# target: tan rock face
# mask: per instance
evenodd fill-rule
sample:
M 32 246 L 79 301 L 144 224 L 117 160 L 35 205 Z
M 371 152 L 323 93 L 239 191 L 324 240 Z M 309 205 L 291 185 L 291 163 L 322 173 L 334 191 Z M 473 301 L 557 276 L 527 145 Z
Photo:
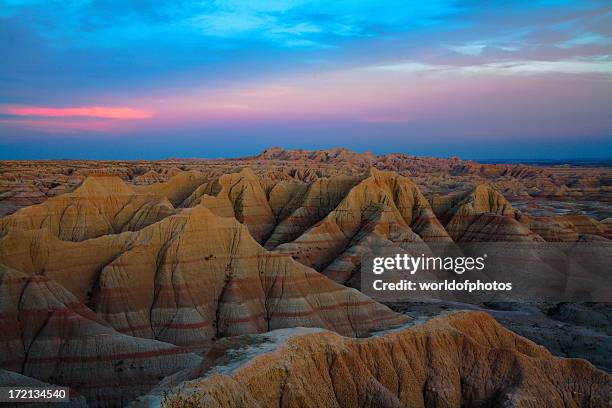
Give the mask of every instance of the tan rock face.
M 81 186 L 71 193 L 65 194 L 48 200 L 42 204 L 25 208 L 5 218 L 0 221 L 0 229 L 5 234 L 10 230 L 31 230 L 43 228 L 47 229 L 62 240 L 73 241 L 79 241 L 108 234 L 118 233 L 124 230 L 137 229 L 158 221 L 173 213 L 175 209 L 166 197 L 137 193 L 118 178 L 113 176 L 98 176 L 86 179 Z
M 213 369 L 207 377 L 185 382 L 175 389 L 165 401 L 168 406 L 187 400 L 194 406 L 219 407 L 251 406 L 264 407 L 300 407 L 307 406 L 330 407 L 432 407 L 491 406 L 522 407 L 532 406 L 551 407 L 584 406 L 603 407 L 609 405 L 612 388 L 612 377 L 596 369 L 584 360 L 567 360 L 554 357 L 543 348 L 503 328 L 485 313 L 464 312 L 436 318 L 422 325 L 369 339 L 357 340 L 343 338 L 331 332 L 297 335 L 275 350 L 239 363 Z
M 119 177 L 110 175 L 95 175 L 85 179 L 81 185 L 72 192 L 49 199 L 42 204 L 26 208 L 0 220 L 0 232 L 6 234 L 10 229 L 25 230 L 45 228 L 62 240 L 79 241 L 108 234 L 137 230 L 154 223 L 175 213 L 175 207 L 185 200 L 204 180 L 203 175 L 195 172 L 181 172 L 166 182 L 152 185 L 131 187 L 124 183 Z
M 199 186 L 206 181 L 206 177 L 202 173 L 195 171 L 180 171 L 176 169 L 170 173 L 171 177 L 166 182 L 153 184 L 144 186 L 135 186 L 134 189 L 138 192 L 162 198 L 165 198 L 171 202 L 173 206 L 177 206 L 185 200 Z
M 275 218 L 267 198 L 262 181 L 250 169 L 246 168 L 237 173 L 225 174 L 216 180 L 202 184 L 188 197 L 182 202 L 181 207 L 192 207 L 200 204 L 210 209 L 214 214 L 224 217 L 234 217 L 247 226 L 251 235 L 260 243 L 265 242 L 275 224 Z
M 438 202 L 438 210 L 441 214 L 442 219 L 447 220 L 445 228 L 454 241 L 465 242 L 522 241 L 544 241 L 541 237 L 533 232 L 525 225 L 519 221 L 522 215 L 519 211 L 515 210 L 499 191 L 487 184 L 481 184 L 468 193 L 454 197 L 444 202 Z
M 236 219 L 247 226 L 251 235 L 259 242 L 265 242 L 274 227 L 275 219 L 271 209 L 268 203 L 266 195 L 258 178 L 250 169 L 246 168 L 239 173 L 229 174 L 223 176 L 219 179 L 219 183 L 222 187 L 220 194 L 222 197 L 227 196 L 233 206 Z
M 524 240 L 575 241 L 587 235 L 605 236 L 605 228 L 587 216 L 528 217 L 512 207 L 502 194 L 490 185 L 483 184 L 466 193 L 433 200 L 436 213 L 446 224 L 446 230 L 416 185 L 402 176 L 373 169 L 366 177 L 340 176 L 308 183 L 263 181 L 247 168 L 205 183 L 196 173 L 180 173 L 164 184 L 138 187 L 138 193 L 117 178 L 99 176 L 87 180 L 74 192 L 49 200 L 41 205 L 30 207 L 2 220 L 3 231 L 48 228 L 62 240 L 77 240 L 124 231 L 136 231 L 193 206 L 206 207 L 219 217 L 235 217 L 249 229 L 249 233 L 267 248 L 291 255 L 301 263 L 319 270 L 336 281 L 357 287 L 361 255 L 379 246 L 400 246 L 404 243 L 447 241 L 503 241 Z M 87 290 L 92 286 L 88 283 L 81 286 L 80 291 Z M 178 210 L 168 197 L 178 203 Z
M 232 199 L 221 192 L 244 190 L 233 199 L 242 214 L 247 214 L 253 180 L 224 180 L 229 187 L 220 186 L 216 196 L 201 194 L 195 207 L 172 212 L 156 222 L 150 222 L 158 212 L 140 197 L 150 198 L 152 194 L 138 193 L 115 178 L 89 178 L 79 189 L 67 195 L 60 204 L 81 198 L 86 206 L 102 208 L 93 219 L 77 212 L 75 224 L 86 226 L 103 219 L 111 220 L 109 230 L 135 230 L 76 241 L 64 240 L 62 217 L 53 217 L 64 210 L 54 199 L 16 213 L 0 243 L 0 261 L 21 272 L 7 269 L 0 290 L 10 290 L 2 298 L 6 325 L 15 328 L 6 340 L 1 356 L 10 356 L 0 366 L 53 383 L 87 388 L 86 397 L 98 405 L 112 405 L 146 391 L 162 377 L 186 366 L 187 362 L 174 354 L 186 355 L 185 349 L 164 349 L 176 345 L 205 350 L 219 337 L 262 332 L 277 328 L 300 326 L 324 327 L 349 336 L 363 336 L 373 329 L 401 323 L 408 319 L 373 301 L 355 290 L 341 286 L 285 255 L 269 253 L 256 242 L 247 228 L 232 217 L 220 216 Z M 62 364 L 64 351 L 75 356 L 87 356 L 109 350 L 103 362 Z M 42 224 L 28 222 L 23 213 L 40 214 L 43 209 L 55 221 L 54 228 L 34 229 Z M 115 208 L 132 206 L 135 210 L 127 222 L 120 222 Z M 30 298 L 44 301 L 42 305 L 23 311 L 19 305 Z M 134 368 L 126 369 L 123 364 L 129 360 L 128 366 L 147 371 L 145 376 L 132 378 Z M 43 329 L 50 320 L 54 326 L 69 328 L 48 332 Z M 84 229 L 85 234 L 68 236 L 81 238 L 99 234 Z M 173 209 L 172 203 L 164 196 L 156 200 Z M 43 363 L 38 364 L 28 354 L 31 348 Z M 38 341 L 15 335 L 30 332 Z M 141 364 L 138 359 L 142 353 L 149 363 Z M 62 311 L 47 317 L 49 309 Z M 165 363 L 163 359 L 172 357 L 176 363 Z M 116 370 L 125 370 L 129 375 L 117 374 Z M 260 190 L 258 199 L 267 198 Z M 16 278 L 22 286 L 13 285 Z
M 205 207 L 199 205 L 136 232 L 110 235 L 77 243 L 64 242 L 42 231 L 13 231 L 0 241 L 0 261 L 29 274 L 45 274 L 67 287 L 119 332 L 146 338 L 153 338 L 179 345 L 206 348 L 218 337 L 238 334 L 262 332 L 273 328 L 303 326 L 325 327 L 346 335 L 363 335 L 372 329 L 402 322 L 405 318 L 374 302 L 358 292 L 336 284 L 286 255 L 267 253 L 250 235 L 246 227 L 231 218 L 218 217 Z
M 263 180 L 247 170 L 223 177 L 218 181 L 201 186 L 182 206 L 187 207 L 201 202 L 218 215 L 229 216 L 245 210 L 253 214 L 238 217 L 266 248 L 290 254 L 302 263 L 317 269 L 338 282 L 355 284 L 361 255 L 375 247 L 395 245 L 400 246 L 404 242 L 464 241 L 572 241 L 605 237 L 605 228 L 588 216 L 531 217 L 514 208 L 496 188 L 489 184 L 481 184 L 465 193 L 433 197 L 431 206 L 418 187 L 409 180 L 396 174 L 371 169 L 365 176 L 339 176 L 319 179 L 310 183 Z M 527 174 L 519 170 L 513 177 Z M 228 191 L 235 191 L 232 199 Z
M 118 333 L 59 284 L 42 276 L 28 276 L 0 264 L 0 328 L 0 367 L 50 383 L 69 386 L 86 397 L 92 406 L 115 406 L 148 390 L 162 377 L 182 369 L 198 364 L 201 358 L 181 348 L 162 342 L 137 338 Z
M 159 173 L 150 169 L 149 171 L 141 175 L 134 177 L 134 185 L 147 185 L 151 184 L 158 183 L 165 181 L 165 177 Z
M 337 281 L 344 283 L 354 278 L 354 273 L 360 269 L 360 256 L 369 249 L 379 246 L 425 241 L 450 241 L 450 237 L 436 218 L 428 203 L 416 186 L 407 179 L 397 175 L 372 169 L 369 176 L 350 188 L 340 203 L 321 220 L 291 242 L 280 245 L 276 248 L 281 252 L 289 253 L 301 262 L 323 272 Z M 293 213 L 302 214 L 301 207 Z
M 552 242 L 575 242 L 579 240 L 609 238 L 609 234 L 606 233 L 606 221 L 598 222 L 590 217 L 582 215 L 565 215 L 563 216 L 541 217 L 524 217 L 521 221 L 529 227 L 534 232 L 538 234 L 547 241 Z

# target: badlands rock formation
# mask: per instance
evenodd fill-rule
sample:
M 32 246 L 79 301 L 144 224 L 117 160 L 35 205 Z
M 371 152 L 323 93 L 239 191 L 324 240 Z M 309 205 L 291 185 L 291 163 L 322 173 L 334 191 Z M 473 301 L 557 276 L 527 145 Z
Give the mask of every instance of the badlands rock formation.
M 452 197 L 446 202 L 439 203 L 438 210 L 442 219 L 446 220 L 446 229 L 454 241 L 467 242 L 518 241 L 542 241 L 544 240 L 519 221 L 522 215 L 519 211 L 515 210 L 501 193 L 488 184 L 481 184 L 465 194 Z
M 247 226 L 250 232 L 268 249 L 289 254 L 301 263 L 314 268 L 336 281 L 359 288 L 360 259 L 364 255 L 382 247 L 398 249 L 421 242 L 486 242 L 523 241 L 550 242 L 606 239 L 605 226 L 585 215 L 546 217 L 529 216 L 514 208 L 498 189 L 489 184 L 481 184 L 465 192 L 433 197 L 430 204 L 415 184 L 405 177 L 371 168 L 364 176 L 337 176 L 308 183 L 293 181 L 264 181 L 248 169 L 222 177 L 199 187 L 180 206 L 187 207 L 199 204 L 222 216 L 234 216 Z
M 134 190 L 115 177 L 90 177 L 73 192 L 22 210 L 2 220 L 4 236 L 0 241 L 0 263 L 5 264 L 0 289 L 4 291 L 2 316 L 7 318 L 6 324 L 15 328 L 4 344 L 2 367 L 46 381 L 91 390 L 84 393 L 92 403 L 112 405 L 152 386 L 159 376 L 179 369 L 188 363 L 177 358 L 173 364 L 161 363 L 166 371 L 160 373 L 156 361 L 151 357 L 152 368 L 136 361 L 139 352 L 148 357 L 187 352 L 183 348 L 173 352 L 157 351 L 159 347 L 187 346 L 192 350 L 206 350 L 219 337 L 261 332 L 284 327 L 304 326 L 323 327 L 348 336 L 363 336 L 373 329 L 402 323 L 408 318 L 395 313 L 354 290 L 341 286 L 283 254 L 269 253 L 256 242 L 247 228 L 232 217 L 221 217 L 206 207 L 213 201 L 228 200 L 231 210 L 246 222 L 258 224 L 260 218 L 252 217 L 252 199 L 267 199 L 243 173 L 220 178 L 220 191 L 228 191 L 227 196 L 201 196 L 196 207 L 175 209 L 173 203 L 186 201 L 197 187 L 189 183 L 170 182 Z M 116 376 L 115 366 L 126 362 L 148 374 L 131 382 L 129 376 L 113 380 L 102 373 Z M 166 203 L 170 211 L 155 222 L 150 216 L 151 201 Z M 44 331 L 48 323 L 55 327 L 66 319 L 81 328 Z M 63 354 L 76 355 L 69 375 L 58 361 L 65 361 Z M 78 360 L 95 351 L 99 356 L 94 359 L 95 368 Z M 26 337 L 10 337 L 30 329 L 40 343 Z M 35 349 L 37 359 L 30 359 L 31 344 L 41 344 Z M 44 347 L 49 336 L 60 346 Z M 30 322 L 21 316 L 37 316 L 39 320 Z M 47 310 L 63 310 L 51 318 Z M 110 354 L 107 358 L 99 353 L 107 347 Z M 91 352 L 81 343 L 87 339 Z M 191 362 L 199 360 L 193 356 L 186 359 Z
M 185 210 L 137 232 L 109 235 L 76 243 L 61 241 L 45 230 L 13 231 L 0 240 L 0 261 L 29 275 L 44 275 L 65 286 L 119 332 L 145 338 L 152 338 L 184 346 L 207 348 L 216 337 L 259 332 L 282 327 L 305 326 L 325 327 L 346 335 L 363 335 L 373 328 L 400 323 L 405 319 L 354 290 L 338 285 L 285 255 L 269 253 L 256 243 L 246 228 L 234 219 L 218 217 L 205 207 L 200 206 Z
M 276 247 L 281 252 L 291 254 L 302 263 L 309 265 L 340 282 L 347 282 L 360 267 L 361 255 L 376 247 L 426 241 L 433 242 L 452 240 L 436 218 L 427 201 L 414 184 L 404 177 L 391 173 L 371 169 L 369 176 L 358 183 L 349 190 L 341 201 L 320 221 L 311 219 L 308 224 L 312 225 L 294 240 Z M 308 211 L 301 205 L 290 217 L 300 217 Z M 281 222 L 279 226 L 282 232 L 286 230 Z M 286 240 L 277 238 L 276 243 Z
M 596 369 L 584 360 L 567 360 L 554 357 L 543 348 L 503 328 L 486 313 L 464 312 L 435 318 L 424 324 L 364 340 L 347 339 L 330 332 L 297 334 L 272 350 L 246 360 L 225 362 L 209 371 L 205 377 L 182 383 L 164 399 L 165 406 L 218 407 L 301 407 L 306 406 L 329 407 L 459 407 L 463 406 L 546 407 L 609 407 L 612 390 L 612 377 Z
M 246 168 L 238 173 L 222 175 L 218 180 L 202 185 L 183 202 L 182 206 L 192 206 L 199 203 L 209 208 L 216 214 L 220 216 L 232 216 L 248 227 L 250 233 L 257 241 L 262 242 L 269 236 L 274 225 L 274 216 L 267 200 L 266 194 L 258 177 L 250 169 Z
M 533 215 L 552 215 L 561 211 L 585 211 L 601 219 L 608 217 L 612 207 L 612 169 L 609 164 L 565 165 L 484 164 L 453 158 L 447 159 L 415 156 L 404 154 L 375 155 L 371 153 L 360 154 L 346 149 L 336 149 L 313 151 L 272 148 L 256 156 L 233 159 L 171 159 L 153 162 L 149 161 L 5 161 L 0 164 L 0 215 L 9 214 L 22 207 L 43 202 L 48 198 L 72 190 L 88 176 L 98 174 L 114 175 L 131 184 L 144 185 L 166 181 L 186 170 L 198 171 L 211 180 L 216 179 L 241 167 L 248 167 L 265 180 L 313 182 L 321 178 L 341 175 L 360 176 L 371 167 L 394 172 L 411 178 L 429 199 L 434 194 L 444 194 L 473 187 L 482 183 L 491 183 L 514 203 L 521 203 L 521 209 Z
M 450 237 L 435 216 L 427 200 L 409 179 L 390 172 L 382 172 L 372 168 L 363 176 L 340 176 L 319 179 L 310 183 L 281 181 L 277 182 L 263 181 L 249 169 L 220 177 L 218 181 L 207 183 L 197 188 L 191 196 L 185 200 L 181 206 L 203 205 L 220 216 L 234 216 L 248 227 L 250 234 L 267 248 L 290 254 L 298 261 L 322 272 L 338 282 L 345 283 L 354 277 L 354 272 L 360 268 L 360 256 L 369 248 L 417 242 L 451 242 Z
M 86 397 L 94 405 L 117 405 L 147 391 L 163 377 L 184 368 L 198 364 L 201 358 L 185 349 L 157 341 L 131 337 L 117 332 L 106 322 L 81 303 L 69 292 L 57 283 L 43 276 L 29 276 L 0 264 L 0 328 L 0 367 L 49 383 L 69 386 Z
M 186 172 L 175 176 L 167 182 L 148 186 L 129 187 L 119 177 L 110 175 L 96 175 L 88 178 L 72 192 L 52 198 L 39 205 L 28 207 L 0 220 L 0 233 L 6 233 L 9 229 L 28 230 L 44 228 L 63 240 L 79 241 L 108 234 L 114 234 L 124 231 L 135 231 L 175 213 L 175 207 L 183 201 L 204 179 L 200 173 Z
M 199 173 L 179 173 L 167 182 L 148 186 L 130 187 L 116 177 L 91 177 L 73 192 L 49 200 L 43 204 L 26 208 L 0 221 L 0 232 L 46 228 L 61 239 L 74 241 L 127 231 L 135 231 L 194 206 L 205 207 L 218 217 L 234 217 L 248 228 L 250 235 L 268 249 L 288 254 L 301 263 L 314 268 L 336 281 L 357 287 L 361 256 L 379 247 L 400 247 L 417 242 L 532 241 L 569 241 L 607 239 L 606 227 L 587 216 L 533 217 L 515 209 L 497 189 L 489 184 L 481 184 L 466 192 L 433 197 L 430 204 L 415 184 L 405 177 L 372 168 L 363 176 L 337 176 L 309 182 L 264 180 L 247 168 L 209 181 Z
M 587 197 L 600 203 L 598 215 L 606 212 L 604 195 L 609 184 L 604 170 L 569 172 L 525 166 L 481 165 L 456 159 L 425 159 L 402 155 L 362 155 L 343 149 L 316 152 L 273 149 L 253 158 L 211 161 L 194 160 L 150 162 L 3 162 L 0 207 L 13 213 L 0 219 L 0 321 L 6 329 L 0 336 L 0 368 L 8 371 L 0 379 L 22 375 L 37 381 L 70 386 L 94 406 L 118 406 L 159 384 L 186 378 L 185 373 L 204 372 L 216 350 L 228 337 L 299 326 L 316 327 L 353 337 L 407 322 L 408 315 L 396 313 L 347 286 L 358 287 L 361 256 L 382 247 L 402 248 L 408 245 L 458 241 L 594 241 L 612 239 L 610 215 L 596 219 L 585 214 L 545 215 L 529 206 L 550 194 L 571 204 Z M 423 405 L 470 403 L 494 404 L 516 394 L 517 402 L 543 391 L 570 404 L 597 406 L 598 391 L 586 396 L 585 387 L 609 387 L 609 381 L 586 363 L 560 360 L 484 318 L 471 315 L 367 340 L 353 341 L 328 332 L 291 339 L 305 349 L 294 358 L 281 353 L 280 359 L 289 363 L 286 374 L 273 371 L 262 385 L 253 376 L 246 385 L 235 378 L 207 378 L 204 387 L 219 406 L 240 401 L 266 406 L 281 396 L 287 405 L 312 402 L 313 390 L 297 384 L 312 382 L 326 403 L 394 404 L 407 401 Z M 366 387 L 373 397 L 343 388 L 340 383 Z M 250 386 L 274 391 L 270 400 Z M 285 380 L 295 391 L 277 388 Z M 520 195 L 520 211 L 513 202 Z M 442 361 L 433 356 L 439 348 Z

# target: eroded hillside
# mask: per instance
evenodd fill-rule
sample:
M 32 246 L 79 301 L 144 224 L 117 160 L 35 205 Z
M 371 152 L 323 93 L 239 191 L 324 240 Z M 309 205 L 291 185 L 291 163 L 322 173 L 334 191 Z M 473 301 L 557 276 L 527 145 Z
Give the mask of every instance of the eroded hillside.
M 282 342 L 272 332 L 271 336 L 278 344 L 271 349 L 261 346 L 262 352 L 245 359 L 239 356 L 211 367 L 205 377 L 186 381 L 170 391 L 163 400 L 164 406 L 217 407 L 298 407 L 307 406 L 330 407 L 458 407 L 462 406 L 547 407 L 587 406 L 608 407 L 612 390 L 612 377 L 595 369 L 583 360 L 567 360 L 554 357 L 543 348 L 505 329 L 486 313 L 462 312 L 435 318 L 423 324 L 363 340 L 347 339 L 330 332 L 286 334 Z M 141 399 L 143 406 L 154 405 L 159 395 Z

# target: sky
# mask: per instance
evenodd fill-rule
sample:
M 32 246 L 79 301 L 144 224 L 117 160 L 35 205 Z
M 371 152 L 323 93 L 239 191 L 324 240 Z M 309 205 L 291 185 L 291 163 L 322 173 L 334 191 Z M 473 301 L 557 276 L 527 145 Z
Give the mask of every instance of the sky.
M 319 149 L 339 146 L 382 154 L 393 152 L 446 157 L 455 155 L 472 159 L 549 159 L 612 158 L 612 2 L 606 1 L 531 0 L 527 1 L 385 0 L 245 0 L 169 1 L 119 0 L 0 0 L 0 159 L 158 159 L 172 157 L 233 157 L 254 154 L 268 147 Z

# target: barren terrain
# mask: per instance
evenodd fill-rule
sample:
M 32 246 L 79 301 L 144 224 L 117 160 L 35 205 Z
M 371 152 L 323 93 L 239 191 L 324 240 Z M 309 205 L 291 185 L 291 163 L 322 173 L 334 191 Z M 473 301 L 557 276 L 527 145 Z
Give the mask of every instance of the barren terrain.
M 67 386 L 83 397 L 74 403 L 95 406 L 121 406 L 139 397 L 137 405 L 247 406 L 530 406 L 544 394 L 549 406 L 608 406 L 611 399 L 612 308 L 605 304 L 380 304 L 358 291 L 361 256 L 372 248 L 445 242 L 606 242 L 612 239 L 612 168 L 604 165 L 556 165 L 482 164 L 457 158 L 441 159 L 395 154 L 380 156 L 341 149 L 322 151 L 293 151 L 271 148 L 256 156 L 237 159 L 171 159 L 159 161 L 5 161 L 0 163 L 0 317 L 0 365 L 2 382 L 20 378 Z M 282 344 L 263 346 L 272 338 L 283 338 Z M 475 308 L 477 312 L 444 312 Z

